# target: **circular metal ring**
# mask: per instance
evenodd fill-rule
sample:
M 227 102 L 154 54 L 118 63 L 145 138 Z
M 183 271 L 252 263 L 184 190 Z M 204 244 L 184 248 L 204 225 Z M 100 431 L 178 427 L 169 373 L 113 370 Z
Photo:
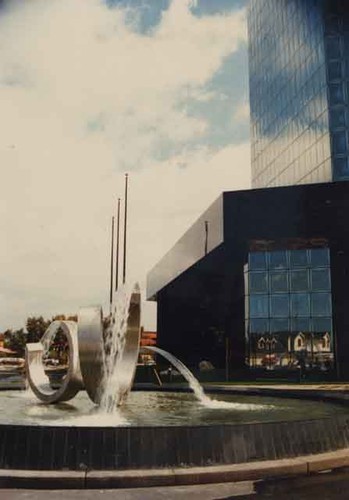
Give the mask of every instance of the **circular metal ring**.
M 92 306 L 80 309 L 78 317 L 78 347 L 81 371 L 86 391 L 93 402 L 99 405 L 101 398 L 103 375 L 103 352 L 104 348 L 103 337 L 103 329 L 102 308 L 99 306 Z
M 42 401 L 46 403 L 53 403 L 71 400 L 83 387 L 78 352 L 77 325 L 75 321 L 53 321 L 47 329 L 40 342 L 34 343 L 30 343 L 26 345 L 26 358 L 27 374 L 30 387 L 36 396 Z M 68 364 L 67 373 L 59 389 L 55 390 L 51 388 L 47 375 L 45 374 L 43 362 L 43 354 L 48 351 L 49 346 L 59 329 L 62 329 L 68 341 Z
M 117 368 L 118 377 L 119 399 L 119 404 L 121 404 L 131 390 L 135 374 L 140 346 L 140 333 L 141 311 L 141 297 L 139 285 L 136 284 L 131 295 L 128 312 L 127 323 L 127 327 L 125 337 L 125 342 L 122 355 L 118 361 L 119 365 Z

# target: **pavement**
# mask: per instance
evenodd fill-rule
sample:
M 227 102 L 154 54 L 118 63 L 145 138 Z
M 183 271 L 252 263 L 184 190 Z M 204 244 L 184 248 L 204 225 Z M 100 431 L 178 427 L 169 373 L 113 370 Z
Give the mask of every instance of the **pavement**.
M 49 490 L 25 489 L 0 489 L 0 500 L 47 500 L 48 497 L 52 500 L 86 500 L 175 500 L 179 499 L 200 500 L 320 500 L 346 500 L 349 496 L 349 472 L 345 469 L 340 471 L 323 473 L 305 477 L 259 481 L 250 481 L 235 483 L 218 483 L 206 485 L 163 487 L 120 489 Z
M 265 389 L 269 390 L 274 389 L 277 391 L 293 390 L 308 391 L 318 391 L 343 392 L 341 393 L 349 392 L 349 383 L 316 383 L 310 384 L 306 383 L 294 384 L 269 384 L 265 383 L 248 384 L 211 383 L 209 384 L 203 384 L 208 388 L 216 388 L 214 387 L 224 388 L 225 390 L 234 389 L 242 390 L 255 389 Z
M 233 498 L 247 498 L 255 492 L 254 485 L 251 481 L 247 483 L 231 484 L 222 484 L 191 486 L 175 487 L 162 487 L 131 489 L 107 490 L 38 490 L 26 490 L 12 489 L 0 490 L 0 500 L 47 500 L 48 496 L 52 500 L 87 500 L 165 500 L 174 499 L 207 500 Z
M 60 489 L 93 489 L 163 487 L 175 487 L 193 485 L 205 485 L 219 483 L 224 483 L 267 480 L 271 479 L 289 477 L 308 476 L 325 471 L 349 468 L 349 448 L 332 452 L 286 459 L 200 467 L 189 467 L 140 470 L 110 470 L 104 471 L 90 470 L 84 471 L 16 470 L 8 469 L 0 470 L 0 489 L 13 488 Z

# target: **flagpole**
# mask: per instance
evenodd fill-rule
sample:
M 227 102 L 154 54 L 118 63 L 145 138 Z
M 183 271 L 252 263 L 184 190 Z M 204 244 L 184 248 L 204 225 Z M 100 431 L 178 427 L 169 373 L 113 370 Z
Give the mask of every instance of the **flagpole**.
M 125 284 L 126 278 L 126 256 L 127 236 L 127 218 L 128 190 L 128 175 L 126 172 L 125 177 L 125 198 L 124 219 L 124 236 L 123 257 L 123 284 Z
M 116 247 L 116 259 L 115 280 L 115 291 L 117 291 L 118 287 L 119 264 L 119 246 L 120 226 L 120 198 L 118 198 L 117 211 L 117 226 Z
M 114 254 L 114 215 L 112 218 L 111 238 L 111 255 L 110 282 L 110 313 L 112 312 L 113 292 L 113 274 Z

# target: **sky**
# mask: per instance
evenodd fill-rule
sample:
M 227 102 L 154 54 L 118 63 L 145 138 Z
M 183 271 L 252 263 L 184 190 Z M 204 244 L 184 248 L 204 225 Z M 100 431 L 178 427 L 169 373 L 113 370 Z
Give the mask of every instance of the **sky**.
M 75 314 L 81 305 L 102 304 L 108 313 L 111 216 L 116 213 L 117 197 L 124 198 L 124 175 L 129 174 L 127 261 L 127 283 L 139 282 L 145 299 L 146 274 L 223 191 L 250 188 L 250 162 L 247 47 L 245 0 L 30 0 L 3 0 L 0 9 L 0 231 L 0 330 L 24 327 L 27 316 L 40 315 L 49 318 L 56 314 Z M 155 328 L 155 304 L 143 302 L 143 323 L 146 328 Z

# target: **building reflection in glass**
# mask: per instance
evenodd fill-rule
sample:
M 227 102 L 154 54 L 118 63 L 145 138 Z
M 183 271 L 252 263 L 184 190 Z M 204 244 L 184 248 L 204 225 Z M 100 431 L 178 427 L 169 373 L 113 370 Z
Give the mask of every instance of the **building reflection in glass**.
M 331 283 L 329 248 L 309 248 L 307 249 L 283 250 L 250 252 L 245 270 L 245 309 L 247 350 L 246 362 L 251 368 L 282 369 L 292 369 L 297 368 L 326 371 L 333 367 L 333 343 Z

